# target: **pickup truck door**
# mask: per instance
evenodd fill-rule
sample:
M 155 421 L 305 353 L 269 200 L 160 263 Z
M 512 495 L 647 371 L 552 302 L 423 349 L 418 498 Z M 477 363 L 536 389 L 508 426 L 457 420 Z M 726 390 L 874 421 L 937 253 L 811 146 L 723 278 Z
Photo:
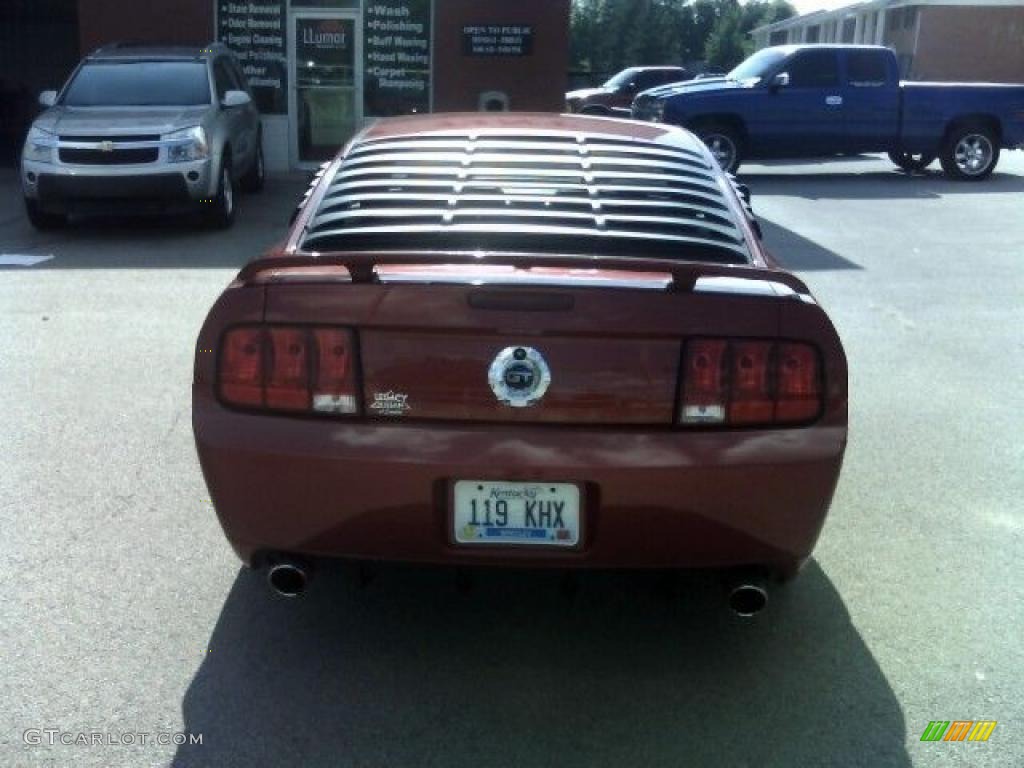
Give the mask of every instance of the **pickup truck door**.
M 790 84 L 778 87 L 768 84 L 761 87 L 758 107 L 750 118 L 750 134 L 753 152 L 762 156 L 794 157 L 833 154 L 841 151 L 844 138 L 844 101 L 836 49 L 822 48 L 799 51 L 782 63 L 775 74 L 787 73 Z
M 898 142 L 900 115 L 900 89 L 895 59 L 890 51 L 874 49 L 849 49 L 844 52 L 843 60 L 844 66 L 844 104 L 846 139 L 844 150 L 848 152 L 878 152 L 892 150 Z

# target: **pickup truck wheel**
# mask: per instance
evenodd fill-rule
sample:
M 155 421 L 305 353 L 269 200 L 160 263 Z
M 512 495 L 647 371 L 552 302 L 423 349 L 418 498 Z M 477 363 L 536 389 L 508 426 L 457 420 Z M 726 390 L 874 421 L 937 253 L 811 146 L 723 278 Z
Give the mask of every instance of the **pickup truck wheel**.
M 921 172 L 931 164 L 936 158 L 935 154 L 921 153 L 917 154 L 899 151 L 901 152 L 889 152 L 888 156 L 895 165 L 902 170 L 908 173 Z
M 722 169 L 728 173 L 735 173 L 741 162 L 741 143 L 739 138 L 732 129 L 722 126 L 705 126 L 697 129 L 697 134 L 708 148 Z
M 257 147 L 253 162 L 251 167 L 241 179 L 241 186 L 246 192 L 253 193 L 261 191 L 264 185 L 265 177 L 265 172 L 264 159 L 262 147 L 262 141 L 260 141 Z
M 37 200 L 25 198 L 25 205 L 27 216 L 30 222 L 35 229 L 42 231 L 57 229 L 61 228 L 67 224 L 67 217 L 64 215 L 45 212 L 41 209 Z
M 209 224 L 216 228 L 226 229 L 233 223 L 235 211 L 235 190 L 230 167 L 231 160 L 229 156 L 225 155 L 222 162 L 221 178 L 217 194 L 213 201 L 208 217 Z
M 946 175 L 952 179 L 977 181 L 988 177 L 994 169 L 999 159 L 1000 149 L 997 138 L 988 126 L 973 124 L 958 127 L 950 131 L 944 143 L 940 158 L 941 164 Z

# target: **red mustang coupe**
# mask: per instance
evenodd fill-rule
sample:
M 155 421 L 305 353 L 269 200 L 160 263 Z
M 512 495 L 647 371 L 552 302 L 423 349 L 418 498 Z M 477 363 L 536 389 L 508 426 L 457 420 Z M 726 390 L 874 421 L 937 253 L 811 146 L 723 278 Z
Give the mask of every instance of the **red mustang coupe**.
M 268 571 L 273 587 L 287 595 L 304 588 L 310 563 L 321 557 L 476 565 L 625 568 L 717 568 L 740 574 L 731 598 L 738 612 L 753 613 L 764 603 L 763 578 L 792 576 L 813 551 L 836 485 L 847 437 L 847 368 L 842 345 L 829 319 L 802 281 L 779 267 L 763 248 L 743 190 L 722 173 L 704 145 L 685 130 L 662 125 L 579 116 L 474 114 L 421 116 L 380 121 L 356 137 L 315 179 L 282 246 L 243 268 L 212 308 L 198 338 L 193 389 L 193 424 L 199 459 L 223 529 L 243 562 Z

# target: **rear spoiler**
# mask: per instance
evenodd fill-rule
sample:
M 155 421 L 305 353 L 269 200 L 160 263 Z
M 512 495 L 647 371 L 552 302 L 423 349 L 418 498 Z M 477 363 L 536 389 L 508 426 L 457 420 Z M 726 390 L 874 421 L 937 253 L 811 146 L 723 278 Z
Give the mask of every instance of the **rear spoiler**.
M 452 264 L 509 266 L 521 269 L 538 268 L 555 268 L 660 273 L 670 275 L 673 281 L 670 290 L 772 295 L 782 298 L 810 298 L 809 288 L 798 278 L 786 271 L 755 266 L 682 261 L 668 258 L 599 255 L 589 256 L 535 253 L 443 252 L 373 252 L 276 255 L 259 258 L 245 265 L 236 278 L 243 283 L 271 279 L 272 273 L 283 270 L 345 268 L 352 283 L 376 283 L 375 267 L 395 265 L 448 265 Z

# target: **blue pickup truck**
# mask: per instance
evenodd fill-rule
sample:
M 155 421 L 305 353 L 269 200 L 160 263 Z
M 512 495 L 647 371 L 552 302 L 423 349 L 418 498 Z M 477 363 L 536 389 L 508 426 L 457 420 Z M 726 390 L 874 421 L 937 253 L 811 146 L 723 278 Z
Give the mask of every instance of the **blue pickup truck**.
M 808 45 L 763 48 L 725 76 L 664 86 L 642 92 L 633 100 L 632 118 L 685 126 L 701 136 L 723 167 L 733 173 L 744 160 L 763 158 L 797 158 L 886 151 L 895 164 L 908 172 L 923 169 L 938 157 L 946 174 L 954 179 L 979 180 L 988 176 L 997 165 L 1001 148 L 1017 148 L 1024 144 L 1024 85 L 916 83 L 899 81 L 896 55 L 884 46 Z

